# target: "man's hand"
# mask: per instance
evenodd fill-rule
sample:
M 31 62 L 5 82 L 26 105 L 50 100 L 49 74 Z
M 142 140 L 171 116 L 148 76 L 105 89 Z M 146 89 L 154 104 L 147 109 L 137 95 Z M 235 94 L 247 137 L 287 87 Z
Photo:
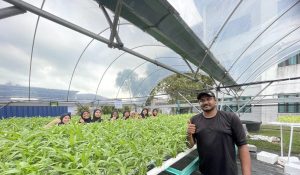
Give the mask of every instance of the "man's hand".
M 188 135 L 191 135 L 195 133 L 196 131 L 196 125 L 191 123 L 190 119 L 188 122 L 188 127 L 187 131 Z

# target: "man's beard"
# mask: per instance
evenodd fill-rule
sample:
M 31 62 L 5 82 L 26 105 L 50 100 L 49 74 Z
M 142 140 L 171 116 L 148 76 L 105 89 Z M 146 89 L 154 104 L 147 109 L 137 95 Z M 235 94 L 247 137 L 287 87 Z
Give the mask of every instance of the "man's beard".
M 214 110 L 215 108 L 215 106 L 211 106 L 207 105 L 203 107 L 200 108 L 205 112 L 210 112 Z M 206 108 L 206 106 L 209 106 L 211 108 Z

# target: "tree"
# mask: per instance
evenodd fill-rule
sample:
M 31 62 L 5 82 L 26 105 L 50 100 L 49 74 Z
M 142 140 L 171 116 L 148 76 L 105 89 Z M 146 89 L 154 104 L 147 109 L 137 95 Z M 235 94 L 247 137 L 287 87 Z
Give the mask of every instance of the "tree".
M 182 97 L 177 93 L 179 92 L 186 98 L 190 101 L 194 101 L 196 100 L 196 96 L 198 92 L 206 88 L 207 85 L 211 85 L 213 84 L 213 80 L 209 77 L 200 74 L 196 76 L 200 81 L 196 82 L 189 79 L 181 75 L 177 74 L 176 74 L 166 78 L 159 83 L 158 84 L 152 91 L 151 93 L 151 97 L 147 99 L 147 100 L 146 104 L 150 104 L 150 101 L 154 98 L 152 97 L 156 95 L 159 93 L 165 93 L 169 95 L 170 97 L 169 103 L 176 103 L 177 100 L 182 100 Z M 193 74 L 187 73 L 187 75 L 192 76 L 193 76 Z
M 121 109 L 115 109 L 115 107 L 113 106 L 102 106 L 101 109 L 103 114 L 110 114 L 114 111 L 124 112 L 125 111 L 131 111 L 131 107 L 126 105 Z
M 79 103 L 76 104 L 77 109 L 76 112 L 77 110 L 76 114 L 80 116 L 82 112 L 86 111 L 90 111 L 90 106 L 88 105 L 82 105 Z
M 112 112 L 113 110 L 114 112 L 115 107 L 113 106 L 102 106 L 101 109 L 103 114 L 111 114 Z
M 132 97 L 151 95 L 146 101 L 145 105 L 149 106 L 154 96 L 160 93 L 165 93 L 169 94 L 170 98 L 169 102 L 174 104 L 179 100 L 183 100 L 178 93 L 179 92 L 189 100 L 195 100 L 198 91 L 206 87 L 206 85 L 213 85 L 213 80 L 209 77 L 199 74 L 195 77 L 201 81 L 196 82 L 186 78 L 186 77 L 180 75 L 176 75 L 167 76 L 170 75 L 170 71 L 160 68 L 152 64 L 150 64 L 145 68 L 146 72 L 146 76 L 141 76 L 134 71 L 129 69 L 125 69 L 119 72 L 118 73 L 116 81 L 116 85 L 124 91 L 129 92 Z M 190 76 L 194 76 L 194 74 L 190 73 L 185 73 Z M 160 81 L 162 77 L 167 77 L 168 77 L 161 81 Z M 156 85 L 154 89 L 153 87 Z

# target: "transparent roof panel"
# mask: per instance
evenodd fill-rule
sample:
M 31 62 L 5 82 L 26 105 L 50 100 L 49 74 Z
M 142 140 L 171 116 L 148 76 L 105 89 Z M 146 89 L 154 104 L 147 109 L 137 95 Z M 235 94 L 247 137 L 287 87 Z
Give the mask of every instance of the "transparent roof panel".
M 24 93 L 33 97 L 40 93 L 41 89 L 59 89 L 59 95 L 42 97 L 43 99 L 76 100 L 83 98 L 87 100 L 99 100 L 104 97 L 112 99 L 119 98 L 130 99 L 137 96 L 141 102 L 145 101 L 152 89 L 164 78 L 174 73 L 170 71 L 124 51 L 118 48 L 109 48 L 107 44 L 44 18 L 42 17 L 38 20 L 38 16 L 30 12 L 26 13 L 6 18 L 0 19 L 0 49 L 1 63 L 0 70 L 1 76 L 0 85 L 9 85 L 23 87 Z M 211 53 L 206 59 L 217 59 L 208 63 L 215 64 L 221 67 L 222 73 L 227 74 L 237 83 L 245 83 L 254 81 L 267 69 L 299 51 L 300 37 L 300 4 L 298 0 L 266 0 L 240 1 L 236 0 L 220 1 L 189 0 L 185 1 L 177 0 L 170 0 L 169 2 L 188 26 L 200 40 L 200 46 L 203 52 L 197 52 L 197 48 L 193 48 L 186 52 L 205 53 Z M 182 58 L 183 53 L 177 53 L 168 47 L 174 43 L 163 44 L 162 34 L 159 28 L 156 29 L 161 38 L 153 36 L 141 29 L 129 22 L 131 20 L 120 17 L 117 33 L 125 47 L 141 54 L 152 60 L 157 61 L 179 72 L 191 72 L 190 68 Z M 111 30 L 103 12 L 95 0 L 85 1 L 80 0 L 68 1 L 53 0 L 49 1 L 39 1 L 27 0 L 25 2 L 50 13 L 106 39 L 110 38 Z M 195 71 L 201 62 L 195 58 L 191 58 L 189 63 Z M 11 4 L 1 1 L 0 8 L 11 7 Z M 112 21 L 115 14 L 106 8 L 106 10 Z M 180 34 L 174 35 L 175 39 L 180 39 Z M 181 24 L 179 19 L 176 28 Z M 176 18 L 167 18 L 171 21 Z M 84 98 L 79 96 L 85 94 Z M 161 21 L 166 19 L 161 17 Z M 202 60 L 204 55 L 200 55 Z M 159 18 L 157 13 L 155 17 Z
M 239 77 L 241 74 L 250 73 L 247 69 L 248 66 L 253 64 L 257 60 L 263 59 L 267 59 L 265 55 L 267 51 L 271 50 L 274 51 L 274 46 L 279 43 L 284 44 L 281 41 L 287 38 L 292 39 L 296 36 L 292 34 L 298 30 L 299 26 L 300 12 L 299 14 L 300 8 L 300 4 L 290 10 L 283 16 L 274 23 L 271 27 L 267 29 L 262 37 L 257 38 L 255 42 L 239 59 L 235 60 L 235 64 L 231 64 L 231 69 L 229 70 L 230 74 L 234 77 L 236 81 L 239 81 Z
M 252 75 L 253 70 L 259 65 L 272 57 L 273 60 L 281 59 L 277 56 L 273 57 L 272 53 L 279 51 L 286 44 L 290 44 L 300 37 L 294 33 L 298 30 L 300 23 L 300 4 L 298 0 L 270 0 L 262 1 L 258 0 L 248 1 L 232 1 L 229 3 L 226 1 L 202 1 L 192 0 L 187 3 L 179 1 L 170 0 L 169 3 L 173 5 L 185 21 L 205 44 L 215 57 L 233 78 L 238 83 L 250 82 L 248 77 Z M 265 64 L 274 64 L 279 61 L 272 61 Z M 260 68 L 265 71 L 265 66 Z M 290 51 L 290 49 L 283 52 Z M 258 70 L 256 72 L 262 72 Z
M 208 46 L 212 43 L 216 35 L 223 25 L 224 21 L 228 18 L 235 7 L 239 2 L 238 0 L 221 1 L 217 0 L 204 1 L 190 0 L 186 1 L 170 0 L 169 3 L 179 12 L 181 16 L 185 21 L 191 28 L 200 39 Z
M 300 30 L 295 30 L 291 33 L 289 32 L 271 45 L 267 45 L 267 48 L 262 48 L 265 50 L 262 52 L 258 50 L 257 49 L 256 54 L 253 54 L 252 57 L 248 57 L 247 61 L 249 61 L 247 65 L 240 65 L 240 67 L 244 67 L 244 70 L 238 75 L 236 80 L 243 83 L 248 81 L 247 79 L 252 75 L 254 71 L 264 68 L 263 66 L 267 65 L 265 63 L 267 60 L 269 65 L 273 59 L 277 60 L 280 59 L 277 55 L 280 53 L 280 55 L 284 55 L 291 50 L 286 48 L 288 48 L 296 42 L 297 42 L 296 38 L 300 38 Z M 292 28 L 293 27 L 289 28 L 292 29 Z
M 280 63 L 299 53 L 300 49 L 300 40 L 297 41 L 292 43 L 287 47 L 277 52 L 269 59 L 263 62 L 258 68 L 253 70 L 251 75 L 245 80 L 251 82 L 256 80 L 262 73 L 271 67 L 275 64 L 279 64 Z

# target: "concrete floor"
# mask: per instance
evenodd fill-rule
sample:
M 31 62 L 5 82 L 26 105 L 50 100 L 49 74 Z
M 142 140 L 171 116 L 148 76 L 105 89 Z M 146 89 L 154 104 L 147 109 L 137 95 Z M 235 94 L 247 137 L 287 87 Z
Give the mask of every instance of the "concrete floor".
M 251 153 L 252 173 L 252 175 L 284 175 L 284 169 L 275 164 L 275 165 L 270 164 L 262 162 L 263 161 L 258 161 L 256 158 L 256 153 Z M 239 175 L 242 175 L 241 170 L 241 166 L 239 161 L 239 159 L 237 163 L 238 165 L 239 170 Z

